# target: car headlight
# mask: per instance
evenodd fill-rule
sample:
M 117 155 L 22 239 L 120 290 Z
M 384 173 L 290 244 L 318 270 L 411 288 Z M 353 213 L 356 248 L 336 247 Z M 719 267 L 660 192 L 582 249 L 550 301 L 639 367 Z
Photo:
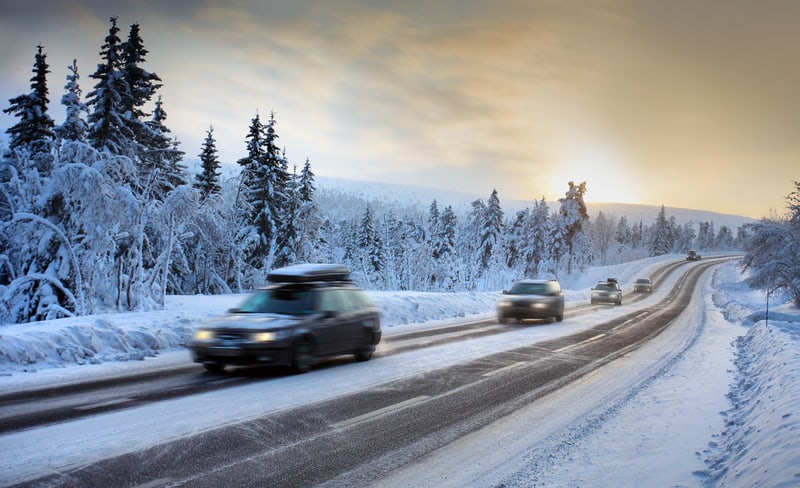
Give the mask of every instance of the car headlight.
M 269 342 L 273 341 L 277 338 L 277 334 L 274 332 L 258 332 L 251 335 L 253 341 L 260 342 Z
M 211 340 L 213 337 L 213 332 L 209 330 L 205 330 L 201 329 L 202 330 L 197 330 L 194 334 L 194 339 L 197 340 L 202 341 Z

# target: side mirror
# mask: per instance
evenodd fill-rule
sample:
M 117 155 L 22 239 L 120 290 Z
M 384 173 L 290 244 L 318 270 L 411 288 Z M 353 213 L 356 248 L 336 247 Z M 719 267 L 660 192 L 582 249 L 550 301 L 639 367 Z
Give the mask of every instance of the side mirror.
M 504 290 L 503 289 L 502 294 L 508 294 L 508 290 Z

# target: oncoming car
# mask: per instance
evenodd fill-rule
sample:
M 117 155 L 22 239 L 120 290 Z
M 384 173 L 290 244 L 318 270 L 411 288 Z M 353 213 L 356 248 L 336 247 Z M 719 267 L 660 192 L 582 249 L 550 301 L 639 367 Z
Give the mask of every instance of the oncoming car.
M 307 372 L 317 359 L 352 353 L 357 361 L 369 361 L 381 337 L 380 314 L 370 297 L 349 279 L 350 270 L 346 266 L 327 264 L 301 264 L 273 270 L 268 276 L 269 285 L 255 291 L 239 307 L 229 310 L 227 314 L 200 326 L 187 346 L 190 350 L 194 361 L 202 364 L 209 372 L 220 372 L 228 365 L 242 365 L 263 364 L 289 366 L 297 373 Z
M 516 319 L 521 321 L 527 319 L 544 319 L 553 318 L 558 322 L 562 322 L 564 315 L 564 298 L 560 283 L 556 280 L 538 280 L 526 279 L 514 282 L 510 290 L 503 290 L 503 296 L 497 301 L 497 318 L 500 323 L 504 323 L 509 319 Z
M 687 254 L 686 260 L 689 261 L 697 261 L 701 260 L 701 256 L 694 250 L 689 250 Z
M 617 305 L 622 305 L 622 291 L 616 278 L 608 278 L 607 281 L 597 283 L 591 290 L 591 304 L 606 303 Z
M 653 281 L 649 278 L 638 278 L 634 283 L 633 292 L 642 292 L 651 293 L 653 290 Z

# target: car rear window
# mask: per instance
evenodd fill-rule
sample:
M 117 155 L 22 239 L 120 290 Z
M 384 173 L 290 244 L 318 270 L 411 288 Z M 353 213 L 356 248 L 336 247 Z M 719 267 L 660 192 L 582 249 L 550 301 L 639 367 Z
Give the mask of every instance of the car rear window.
M 529 295 L 546 295 L 551 291 L 546 283 L 515 283 L 511 288 L 509 292 L 510 294 Z

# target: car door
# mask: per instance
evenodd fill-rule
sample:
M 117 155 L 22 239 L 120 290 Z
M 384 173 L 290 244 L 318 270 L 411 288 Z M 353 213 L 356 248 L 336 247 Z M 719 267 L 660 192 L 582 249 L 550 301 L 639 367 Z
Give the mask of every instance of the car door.
M 339 302 L 339 297 L 336 289 L 323 289 L 318 292 L 318 304 L 319 318 L 313 326 L 313 332 L 315 337 L 318 355 L 329 355 L 334 354 L 340 350 L 341 346 L 341 340 L 339 332 L 341 325 L 341 306 Z

